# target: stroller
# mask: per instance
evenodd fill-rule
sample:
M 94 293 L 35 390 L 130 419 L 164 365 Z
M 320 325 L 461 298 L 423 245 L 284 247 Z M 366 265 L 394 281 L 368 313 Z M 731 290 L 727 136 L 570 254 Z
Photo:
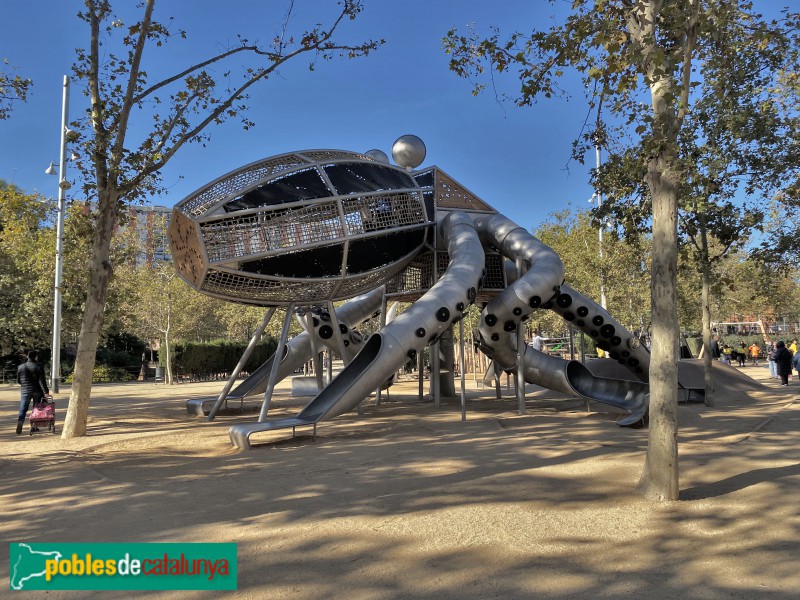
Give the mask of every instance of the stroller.
M 45 395 L 39 402 L 34 405 L 29 418 L 30 428 L 30 437 L 34 433 L 47 426 L 47 430 L 56 433 L 55 418 L 55 404 L 51 395 Z

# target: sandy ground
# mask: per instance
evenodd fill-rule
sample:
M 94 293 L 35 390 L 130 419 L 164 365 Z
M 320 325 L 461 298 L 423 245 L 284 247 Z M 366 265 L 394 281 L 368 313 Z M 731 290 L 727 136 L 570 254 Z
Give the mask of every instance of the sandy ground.
M 800 384 L 779 388 L 763 368 L 747 367 L 740 371 L 764 383 L 725 387 L 730 377 L 718 377 L 720 389 L 715 409 L 699 403 L 680 404 L 681 502 L 650 503 L 633 492 L 643 464 L 647 431 L 618 428 L 604 406 L 531 394 L 525 416 L 518 416 L 512 389 L 497 401 L 492 391 L 469 382 L 467 422 L 462 422 L 457 398 L 438 409 L 416 398 L 416 380 L 393 387 L 390 400 L 376 407 L 371 399 L 363 417 L 353 414 L 320 425 L 315 443 L 307 432 L 267 434 L 250 452 L 236 452 L 228 442 L 227 427 L 256 417 L 232 409 L 210 424 L 185 412 L 185 398 L 218 395 L 223 382 L 166 386 L 148 382 L 94 387 L 88 437 L 65 441 L 50 434 L 14 435 L 18 387 L 0 385 L 0 497 L 2 538 L 8 542 L 238 542 L 239 586 L 238 592 L 28 592 L 26 597 L 69 598 L 99 597 L 303 599 L 595 598 L 704 599 L 797 598 L 800 593 Z M 274 402 L 271 416 L 293 415 L 306 401 L 289 398 L 285 384 Z M 8 544 L 1 544 L 0 574 L 9 581 Z M 63 421 L 68 394 L 63 388 L 57 398 L 59 427 Z

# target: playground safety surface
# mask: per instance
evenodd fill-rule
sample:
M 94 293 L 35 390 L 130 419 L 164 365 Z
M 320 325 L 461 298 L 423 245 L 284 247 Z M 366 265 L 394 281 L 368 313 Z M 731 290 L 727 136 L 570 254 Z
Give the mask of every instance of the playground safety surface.
M 0 497 L 2 538 L 9 542 L 238 542 L 239 591 L 226 593 L 232 598 L 320 599 L 592 598 L 707 599 L 795 598 L 800 587 L 800 402 L 800 382 L 781 388 L 764 367 L 749 367 L 716 371 L 716 407 L 693 402 L 679 405 L 680 502 L 655 503 L 635 493 L 647 442 L 647 430 L 621 429 L 613 422 L 620 416 L 605 407 L 530 389 L 526 415 L 518 415 L 513 390 L 504 387 L 501 401 L 468 377 L 467 421 L 462 422 L 458 397 L 444 400 L 440 409 L 417 398 L 417 380 L 402 381 L 378 407 L 369 399 L 363 417 L 353 413 L 319 424 L 315 443 L 309 432 L 279 432 L 255 439 L 252 451 L 239 453 L 231 447 L 226 430 L 231 424 L 256 419 L 257 412 L 239 413 L 237 401 L 211 424 L 186 413 L 185 399 L 219 394 L 223 381 L 165 386 L 146 382 L 93 387 L 88 436 L 67 441 L 51 435 L 15 436 L 19 387 L 0 384 Z M 308 399 L 290 398 L 287 381 L 279 388 L 269 417 L 293 416 Z M 140 597 L 217 598 L 226 592 L 139 592 Z M 0 545 L 0 576 L 9 579 L 8 544 Z M 66 412 L 68 388 L 55 396 L 60 419 Z M 86 597 L 86 592 L 48 592 L 49 599 Z M 102 592 L 102 598 L 136 598 L 136 592 Z

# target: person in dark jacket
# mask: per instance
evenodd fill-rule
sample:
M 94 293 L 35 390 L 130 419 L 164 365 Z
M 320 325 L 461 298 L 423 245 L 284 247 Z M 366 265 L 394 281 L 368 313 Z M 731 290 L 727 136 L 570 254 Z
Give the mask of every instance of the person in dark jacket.
M 788 385 L 788 378 L 791 373 L 792 367 L 792 353 L 785 345 L 783 341 L 777 341 L 776 348 L 773 357 L 776 367 L 777 374 L 780 378 L 782 387 Z
M 49 389 L 47 385 L 43 369 L 38 362 L 38 352 L 34 350 L 28 352 L 27 357 L 27 361 L 19 366 L 17 370 L 17 381 L 21 386 L 21 398 L 17 425 L 16 430 L 17 435 L 21 434 L 25 418 L 32 400 L 34 405 L 41 400 L 43 396 L 49 395 Z

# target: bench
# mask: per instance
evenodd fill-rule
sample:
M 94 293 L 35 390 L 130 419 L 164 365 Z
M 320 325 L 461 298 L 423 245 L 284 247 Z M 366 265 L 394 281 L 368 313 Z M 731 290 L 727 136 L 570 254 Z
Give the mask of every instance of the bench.
M 292 431 L 292 436 L 294 439 L 296 427 L 303 426 L 313 426 L 312 440 L 316 440 L 316 421 L 294 417 L 265 422 L 238 424 L 229 428 L 229 436 L 233 445 L 241 449 L 250 449 L 250 436 L 257 432 L 273 431 L 281 429 L 287 429 L 291 427 Z

